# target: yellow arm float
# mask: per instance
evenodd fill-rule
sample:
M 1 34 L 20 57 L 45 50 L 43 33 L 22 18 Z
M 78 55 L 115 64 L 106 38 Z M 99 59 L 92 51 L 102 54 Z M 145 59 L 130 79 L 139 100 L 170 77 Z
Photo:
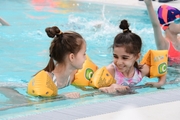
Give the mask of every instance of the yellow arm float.
M 27 93 L 34 96 L 40 96 L 45 97 L 56 96 L 57 94 L 58 89 L 51 78 L 47 73 L 47 72 L 43 70 L 41 71 L 32 78 L 28 84 Z
M 98 88 L 110 86 L 111 84 L 116 83 L 116 81 L 109 72 L 106 68 L 107 67 L 103 67 L 99 69 L 93 74 L 93 75 L 90 81 L 90 86 L 93 87 Z
M 83 65 L 83 68 L 77 71 L 76 75 L 75 73 L 75 78 L 72 83 L 72 85 L 78 86 L 82 86 L 80 87 L 85 86 L 89 86 L 89 82 L 91 78 L 94 73 L 98 68 L 90 59 L 87 55 L 86 58 L 86 60 Z
M 163 76 L 164 75 L 167 73 L 167 67 L 168 55 L 168 51 L 166 50 L 149 50 L 145 55 L 142 60 L 141 63 L 142 64 L 148 64 L 146 65 L 150 66 L 150 78 Z

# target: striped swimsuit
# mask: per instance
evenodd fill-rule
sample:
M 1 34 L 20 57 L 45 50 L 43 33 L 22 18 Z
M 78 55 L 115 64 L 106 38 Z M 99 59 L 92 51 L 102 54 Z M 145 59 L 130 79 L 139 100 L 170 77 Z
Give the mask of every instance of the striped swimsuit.
M 55 85 L 57 86 L 57 82 L 56 77 L 53 72 L 51 72 L 53 77 L 53 79 L 52 79 Z M 70 85 L 70 75 L 68 78 L 68 81 L 67 84 L 63 87 L 68 86 Z

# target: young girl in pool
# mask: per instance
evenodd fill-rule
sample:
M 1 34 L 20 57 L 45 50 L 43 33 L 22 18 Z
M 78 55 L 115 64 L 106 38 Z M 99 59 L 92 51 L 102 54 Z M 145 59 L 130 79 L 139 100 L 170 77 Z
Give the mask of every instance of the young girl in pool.
M 129 25 L 127 21 L 128 20 L 122 20 L 120 24 L 119 28 L 123 30 L 123 32 L 116 35 L 114 42 L 112 46 L 114 59 L 113 58 L 113 63 L 112 63 L 106 67 L 107 69 L 114 78 L 116 81 L 116 83 L 108 87 L 103 87 L 98 89 L 101 91 L 107 93 L 124 92 L 128 92 L 131 86 L 133 86 L 140 82 L 144 76 L 149 76 L 150 74 L 150 67 L 147 65 L 146 64 L 142 65 L 138 65 L 137 61 L 140 57 L 141 48 L 142 44 L 141 38 L 136 34 L 131 32 L 130 28 L 129 30 Z M 158 82 L 152 82 L 146 83 L 146 85 L 150 85 L 154 87 L 160 87 L 165 84 L 166 77 L 165 75 L 160 77 Z
M 158 9 L 158 18 L 153 8 L 152 1 L 150 0 L 144 0 L 145 3 L 148 11 L 149 15 L 154 31 L 154 35 L 156 43 L 157 48 L 160 50 L 168 50 L 168 56 L 169 62 L 168 60 L 169 65 L 174 66 L 180 65 L 180 37 L 178 37 L 178 34 L 180 34 L 180 11 L 176 8 L 166 5 L 161 5 Z M 164 30 L 165 36 L 163 37 L 162 33 L 161 28 Z
M 51 43 L 49 50 L 49 54 L 50 58 L 48 65 L 42 70 L 35 75 L 33 79 L 29 82 L 28 87 L 28 92 L 29 94 L 34 95 L 36 91 L 34 90 L 41 91 L 45 91 L 48 97 L 49 92 L 46 92 L 43 87 L 44 86 L 38 86 L 38 88 L 36 89 L 38 82 L 39 79 L 45 79 L 41 81 L 46 82 L 41 84 L 45 84 L 46 88 L 47 89 L 53 89 L 51 90 L 57 92 L 57 89 L 60 89 L 65 87 L 71 84 L 72 80 L 74 79 L 74 75 L 77 69 L 81 69 L 85 60 L 86 60 L 86 43 L 82 36 L 81 35 L 77 33 L 72 31 L 66 32 L 62 32 L 58 27 L 54 26 L 55 27 L 49 27 L 45 29 L 46 32 L 49 37 L 54 38 Z M 63 94 L 67 98 L 79 98 L 80 94 L 76 92 L 72 92 L 72 93 Z M 40 74 L 42 74 L 48 78 L 49 79 L 46 79 L 42 78 Z M 58 93 L 54 93 L 50 96 L 56 96 L 57 94 Z M 38 96 L 42 96 L 44 95 L 40 95 Z

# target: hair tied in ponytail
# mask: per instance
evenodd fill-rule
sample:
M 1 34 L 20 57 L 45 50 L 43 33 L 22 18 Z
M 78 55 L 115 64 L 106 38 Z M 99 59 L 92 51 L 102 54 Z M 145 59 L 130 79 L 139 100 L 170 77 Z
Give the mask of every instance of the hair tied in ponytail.
M 60 35 L 64 33 L 61 31 L 57 34 Z
M 50 59 L 52 56 L 50 53 L 49 55 Z
M 128 29 L 124 29 L 123 32 L 129 31 L 128 30 Z
M 60 37 L 61 41 L 62 40 L 63 34 L 63 32 L 61 31 L 55 35 L 58 37 Z

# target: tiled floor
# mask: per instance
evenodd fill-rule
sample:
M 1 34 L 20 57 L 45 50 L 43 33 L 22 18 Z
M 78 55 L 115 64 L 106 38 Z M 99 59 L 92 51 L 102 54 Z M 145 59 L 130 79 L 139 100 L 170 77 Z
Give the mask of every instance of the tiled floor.
M 62 109 L 58 109 L 32 115 L 28 115 L 23 117 L 14 118 L 13 120 L 72 120 L 76 119 L 81 120 L 120 120 L 118 119 L 125 120 L 133 120 L 131 119 L 138 120 L 179 120 L 180 116 L 179 112 L 180 106 L 180 88 L 175 88 L 177 89 L 165 90 L 160 90 L 157 92 L 153 92 L 141 94 L 129 95 L 106 101 L 100 103 L 88 104 L 75 107 L 68 108 Z

